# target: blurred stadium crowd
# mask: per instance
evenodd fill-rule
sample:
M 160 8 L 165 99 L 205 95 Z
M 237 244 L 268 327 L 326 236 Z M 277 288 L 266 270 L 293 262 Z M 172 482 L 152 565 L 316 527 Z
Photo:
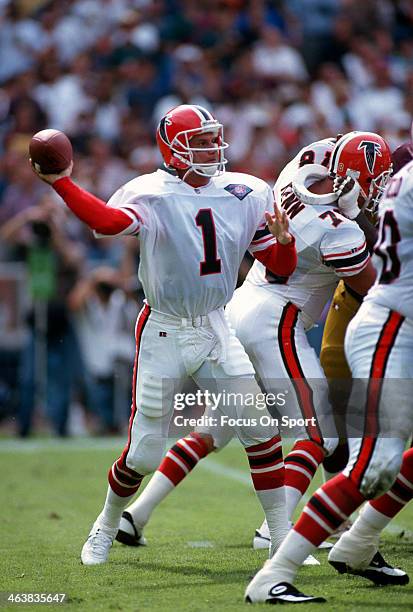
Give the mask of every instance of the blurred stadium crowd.
M 23 437 L 42 425 L 41 406 L 53 431 L 59 435 L 85 430 L 83 411 L 80 424 L 72 417 L 80 404 L 86 409 L 88 431 L 113 433 L 126 425 L 129 409 L 130 364 L 134 354 L 132 327 L 142 297 L 136 275 L 139 256 L 137 239 L 96 240 L 33 174 L 27 161 L 28 143 L 34 132 L 47 127 L 61 129 L 71 138 L 75 151 L 74 180 L 105 200 L 122 184 L 134 176 L 153 171 L 162 162 L 153 138 L 158 120 L 170 108 L 184 101 L 208 106 L 224 124 L 228 148 L 229 169 L 251 173 L 273 183 L 284 164 L 309 142 L 354 129 L 377 131 L 388 141 L 392 150 L 408 139 L 413 111 L 413 3 L 408 0 L 25 0 L 0 0 L 0 137 L 0 417 Z

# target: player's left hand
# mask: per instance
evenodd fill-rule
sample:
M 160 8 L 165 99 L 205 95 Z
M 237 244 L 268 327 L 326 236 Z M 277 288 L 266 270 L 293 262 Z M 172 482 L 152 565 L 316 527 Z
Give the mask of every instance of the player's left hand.
M 265 213 L 265 217 L 269 231 L 275 236 L 278 242 L 284 245 L 290 243 L 293 239 L 292 235 L 289 232 L 289 221 L 285 211 L 280 211 L 274 201 L 274 215 L 271 215 L 267 210 Z
M 360 212 L 358 204 L 358 200 L 360 192 L 360 186 L 358 182 L 349 176 L 344 177 L 336 176 L 333 185 L 333 192 L 337 194 L 338 196 L 337 204 L 339 209 L 343 215 L 350 219 L 355 219 Z

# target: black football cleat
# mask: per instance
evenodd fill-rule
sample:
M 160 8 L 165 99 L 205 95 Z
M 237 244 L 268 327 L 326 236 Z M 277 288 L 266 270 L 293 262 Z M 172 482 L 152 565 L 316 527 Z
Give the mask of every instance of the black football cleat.
M 327 601 L 322 597 L 318 597 L 306 595 L 299 591 L 292 585 L 286 582 L 281 582 L 272 586 L 269 589 L 265 587 L 262 580 L 253 580 L 248 586 L 245 595 L 245 599 L 246 603 L 265 603 L 273 605 L 280 604 L 295 604 L 318 603 L 324 603 Z
M 346 573 L 362 577 L 367 579 L 374 583 L 376 586 L 399 585 L 405 585 L 409 583 L 409 577 L 407 573 L 400 569 L 394 567 L 388 564 L 378 550 L 367 567 L 364 569 L 360 569 L 352 568 L 347 562 L 333 561 L 329 560 L 329 563 L 341 574 Z
M 140 546 L 145 546 L 147 543 L 146 539 L 143 535 L 142 530 L 136 527 L 133 521 L 132 517 L 130 513 L 126 511 L 123 511 L 121 519 L 119 529 L 116 536 L 116 540 L 126 545 L 135 547 Z

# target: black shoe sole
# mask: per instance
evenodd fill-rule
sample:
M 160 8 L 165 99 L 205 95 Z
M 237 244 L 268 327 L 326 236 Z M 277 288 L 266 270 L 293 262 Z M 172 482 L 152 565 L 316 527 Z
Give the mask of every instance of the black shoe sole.
M 128 546 L 136 547 L 143 546 L 136 540 L 135 536 L 131 535 L 126 532 L 119 530 L 117 534 L 115 539 L 119 542 Z
M 300 604 L 321 603 L 326 603 L 327 600 L 321 597 L 317 597 L 315 598 L 307 601 L 293 602 L 289 601 L 285 601 L 278 599 L 269 599 L 265 601 L 266 604 L 275 605 L 296 605 Z M 245 602 L 249 604 L 253 604 L 249 596 L 245 597 Z
M 329 561 L 329 564 L 341 574 L 347 573 L 353 575 L 368 579 L 377 586 L 403 586 L 409 584 L 409 576 L 406 574 L 402 576 L 391 576 L 387 574 L 378 572 L 375 570 L 368 569 L 364 570 L 359 570 L 353 569 L 344 562 Z
M 135 533 L 132 535 L 124 531 L 119 529 L 115 539 L 119 542 L 125 545 L 134 547 L 145 546 L 139 542 L 139 540 L 135 525 L 134 525 L 132 517 L 129 512 L 125 511 L 122 514 L 122 518 L 126 519 L 132 527 Z

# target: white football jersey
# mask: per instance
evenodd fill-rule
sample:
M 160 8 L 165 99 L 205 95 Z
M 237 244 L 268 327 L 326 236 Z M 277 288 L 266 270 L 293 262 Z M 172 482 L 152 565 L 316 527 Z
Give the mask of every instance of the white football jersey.
M 390 180 L 379 206 L 379 237 L 374 249 L 373 262 L 377 270 L 377 279 L 364 301 L 372 301 L 396 311 L 413 321 L 413 161 L 405 166 Z
M 225 305 L 231 298 L 236 285 L 239 267 L 246 250 L 253 252 L 264 249 L 276 241 L 266 226 L 264 212 L 273 208 L 273 196 L 270 187 L 263 181 L 247 174 L 226 172 L 211 179 L 207 186 L 196 188 L 192 187 L 174 175 L 164 170 L 158 170 L 154 173 L 137 177 L 120 188 L 109 200 L 108 205 L 121 209 L 132 218 L 132 223 L 122 234 L 140 234 L 140 262 L 139 275 L 148 303 L 153 309 L 177 316 L 188 317 L 206 314 Z
M 327 166 L 334 146 L 334 139 L 326 139 L 311 144 L 301 150 L 280 174 L 274 187 L 274 194 L 277 205 L 288 213 L 291 233 L 295 236 L 298 255 L 298 263 L 295 272 L 288 278 L 275 276 L 259 262 L 254 262 L 245 282 L 266 287 L 286 302 L 290 301 L 301 309 L 304 324 L 308 328 L 318 320 L 323 308 L 335 289 L 339 277 L 351 276 L 360 272 L 368 263 L 369 257 L 364 234 L 355 222 L 347 219 L 333 205 L 314 205 L 304 204 L 295 194 L 292 187 L 293 180 L 299 168 L 308 163 Z

